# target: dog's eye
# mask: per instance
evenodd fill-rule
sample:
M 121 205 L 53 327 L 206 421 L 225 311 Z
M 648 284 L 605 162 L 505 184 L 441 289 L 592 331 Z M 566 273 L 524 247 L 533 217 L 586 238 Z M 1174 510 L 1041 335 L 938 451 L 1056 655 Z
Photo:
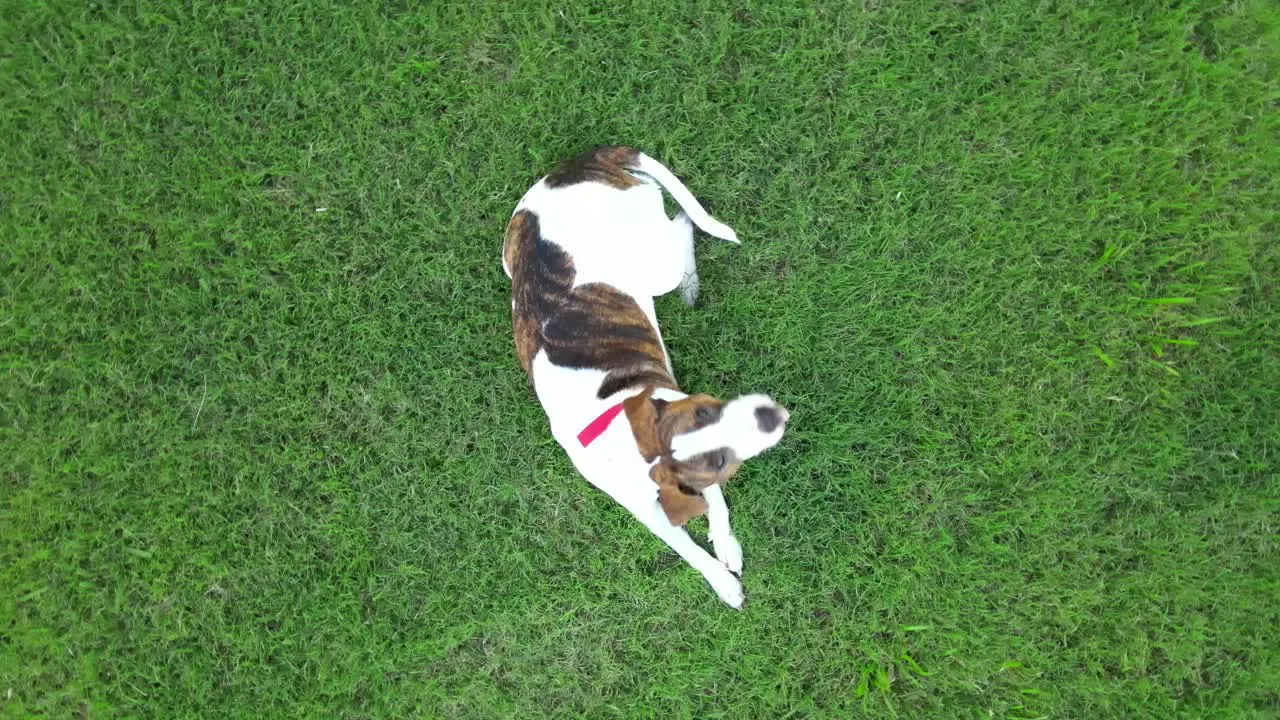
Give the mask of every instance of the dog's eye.
M 708 463 L 714 471 L 721 471 L 726 465 L 726 457 L 724 451 L 718 451 L 708 455 Z
M 712 421 L 712 411 L 706 407 L 698 407 L 695 412 L 695 419 L 700 423 L 706 423 Z

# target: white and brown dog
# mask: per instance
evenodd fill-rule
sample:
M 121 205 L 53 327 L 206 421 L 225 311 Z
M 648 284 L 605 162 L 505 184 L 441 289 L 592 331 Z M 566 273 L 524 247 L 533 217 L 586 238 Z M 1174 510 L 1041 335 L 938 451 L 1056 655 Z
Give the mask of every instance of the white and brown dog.
M 570 160 L 533 186 L 520 201 L 506 230 L 502 265 L 512 281 L 514 334 L 517 354 L 548 416 L 553 434 L 586 480 L 615 499 L 704 576 L 725 603 L 740 609 L 744 599 L 741 583 L 742 550 L 732 531 L 720 484 L 731 478 L 742 462 L 774 446 L 781 439 L 789 413 L 765 395 L 747 395 L 726 403 L 706 395 L 687 395 L 679 390 L 656 321 L 653 298 L 678 289 L 687 303 L 695 302 L 699 284 L 693 249 L 693 225 L 716 237 L 737 243 L 735 232 L 709 215 L 681 181 L 657 161 L 629 147 L 603 146 Z M 693 541 L 682 525 L 705 512 L 715 557 Z M 671 220 L 664 210 L 663 187 L 684 210 Z

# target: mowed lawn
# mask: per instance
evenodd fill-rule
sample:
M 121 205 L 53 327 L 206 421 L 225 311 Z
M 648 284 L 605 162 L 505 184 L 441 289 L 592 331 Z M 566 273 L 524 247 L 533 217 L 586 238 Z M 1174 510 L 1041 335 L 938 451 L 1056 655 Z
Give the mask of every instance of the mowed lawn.
M 0 26 L 0 448 L 0 717 L 669 718 L 1273 718 L 1280 714 L 1280 323 L 1277 218 L 1280 213 L 1280 11 L 1273 2 L 1036 2 L 442 3 L 7 3 Z M 500 237 L 516 201 L 554 163 L 599 143 L 628 143 L 665 161 L 743 240 L 741 247 L 699 239 L 704 298 L 697 309 L 661 298 L 662 327 L 683 389 L 723 396 L 767 391 L 794 411 L 788 437 L 737 475 L 727 492 L 746 558 L 744 612 L 730 611 L 693 570 L 577 474 L 555 443 L 514 355 Z

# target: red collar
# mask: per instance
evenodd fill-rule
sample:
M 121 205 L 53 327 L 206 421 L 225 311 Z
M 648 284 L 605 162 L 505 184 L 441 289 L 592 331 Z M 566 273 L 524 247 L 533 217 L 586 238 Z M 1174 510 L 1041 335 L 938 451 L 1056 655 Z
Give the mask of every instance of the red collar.
M 623 411 L 623 402 L 610 407 L 603 412 L 584 428 L 577 436 L 579 441 L 583 447 L 587 446 L 607 430 L 611 423 Z

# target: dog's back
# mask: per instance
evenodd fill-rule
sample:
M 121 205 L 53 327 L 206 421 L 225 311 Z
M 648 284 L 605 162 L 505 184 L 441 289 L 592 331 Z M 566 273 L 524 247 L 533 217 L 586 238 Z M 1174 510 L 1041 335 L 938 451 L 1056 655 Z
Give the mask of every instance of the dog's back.
M 647 384 L 663 387 L 674 387 L 664 346 L 656 328 L 651 301 L 642 306 L 646 298 L 633 296 L 613 284 L 599 281 L 582 283 L 578 277 L 582 251 L 573 255 L 543 233 L 540 220 L 544 214 L 522 207 L 508 224 L 503 256 L 511 275 L 513 291 L 513 322 L 517 354 L 524 370 L 532 376 L 533 359 L 542 350 L 552 365 L 567 368 L 594 369 L 607 373 L 595 394 L 603 399 L 624 388 Z M 616 244 L 617 235 L 609 235 L 609 222 L 586 222 L 567 234 L 573 245 L 582 245 L 592 235 L 601 246 Z

